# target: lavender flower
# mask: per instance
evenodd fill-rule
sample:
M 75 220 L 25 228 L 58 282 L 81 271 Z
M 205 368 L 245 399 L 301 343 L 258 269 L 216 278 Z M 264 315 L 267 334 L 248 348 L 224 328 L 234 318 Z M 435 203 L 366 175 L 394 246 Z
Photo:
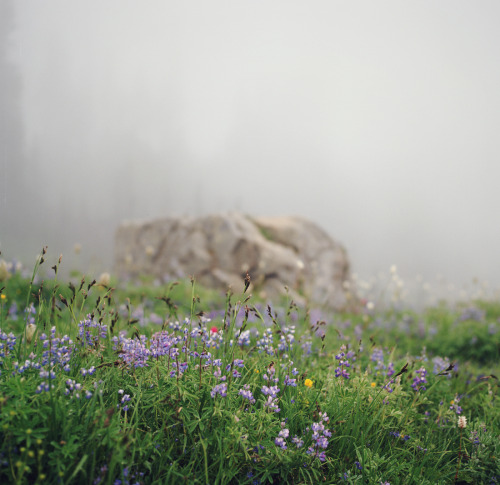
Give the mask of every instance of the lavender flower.
M 335 377 L 341 377 L 345 379 L 349 379 L 350 375 L 346 369 L 350 367 L 349 361 L 345 353 L 346 348 L 345 344 L 340 347 L 340 353 L 335 356 L 335 359 L 339 361 L 339 366 L 335 370 Z
M 275 439 L 275 443 L 277 447 L 278 445 L 281 449 L 286 450 L 287 448 L 286 442 L 285 441 L 283 437 L 278 437 Z
M 277 394 L 281 391 L 280 390 L 277 386 L 273 386 L 269 387 L 264 385 L 261 389 L 261 392 L 265 395 L 271 396 L 272 398 L 276 398 Z
M 425 392 L 426 388 L 423 384 L 427 384 L 426 376 L 427 374 L 427 370 L 422 366 L 421 368 L 416 371 L 416 375 L 411 386 L 416 392 L 420 391 L 421 390 Z
M 238 393 L 240 395 L 246 399 L 252 404 L 253 404 L 256 402 L 251 391 L 250 392 L 250 388 L 249 384 L 245 384 L 243 387 L 243 389 L 240 389 Z
M 458 405 L 461 399 L 461 396 L 456 395 L 449 408 L 450 410 L 455 411 L 457 415 L 460 415 L 463 411 L 462 407 Z
M 227 395 L 227 383 L 224 382 L 222 383 L 214 386 L 211 391 L 211 398 L 215 398 L 218 393 L 221 397 L 226 397 Z
M 267 400 L 264 403 L 264 407 L 268 408 L 271 411 L 273 411 L 277 413 L 280 412 L 281 409 L 279 407 L 277 403 L 277 398 L 274 398 L 273 400 L 272 396 L 268 396 Z

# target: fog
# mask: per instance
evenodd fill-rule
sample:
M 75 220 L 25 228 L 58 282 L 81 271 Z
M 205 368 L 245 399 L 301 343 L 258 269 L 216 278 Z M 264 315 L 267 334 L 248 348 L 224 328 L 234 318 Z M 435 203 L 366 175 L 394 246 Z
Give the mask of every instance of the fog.
M 500 287 L 499 161 L 500 135 L 500 3 L 496 0 L 476 2 L 453 0 L 408 2 L 392 1 L 209 1 L 4 1 L 0 2 L 1 148 L 0 175 L 0 248 L 5 259 L 21 258 L 30 266 L 41 246 L 47 244 L 51 253 L 94 272 L 112 268 L 114 230 L 120 221 L 187 214 L 197 215 L 238 210 L 253 215 L 300 215 L 313 220 L 346 246 L 354 272 L 368 279 L 396 264 L 402 277 L 434 280 L 439 273 L 457 289 L 477 279 L 494 288 Z M 75 242 L 83 246 L 79 259 L 72 253 Z

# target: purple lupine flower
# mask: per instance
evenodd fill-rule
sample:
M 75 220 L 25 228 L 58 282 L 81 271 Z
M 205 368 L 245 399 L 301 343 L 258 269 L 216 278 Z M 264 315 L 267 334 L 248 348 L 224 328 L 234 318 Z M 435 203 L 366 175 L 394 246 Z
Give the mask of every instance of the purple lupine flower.
M 390 379 L 383 387 L 383 389 L 390 393 L 392 393 L 394 389 L 391 387 L 389 386 L 394 383 L 394 379 Z
M 321 448 L 326 449 L 328 445 L 328 439 L 324 436 L 320 436 L 316 441 L 317 446 Z
M 370 360 L 374 362 L 383 362 L 384 360 L 384 354 L 382 349 L 378 348 L 374 348 L 370 357 Z
M 275 440 L 275 444 L 281 448 L 281 449 L 286 450 L 287 448 L 287 446 L 285 440 L 284 441 L 283 437 L 277 437 Z
M 51 379 L 55 379 L 56 375 L 54 371 L 50 370 L 50 371 L 44 369 L 40 370 L 39 375 L 40 378 L 45 379 L 49 378 Z
M 251 404 L 255 403 L 256 402 L 251 391 L 250 392 L 250 388 L 249 384 L 245 384 L 243 387 L 243 389 L 240 389 L 238 393 L 240 395 L 246 399 L 248 399 Z
M 422 366 L 421 368 L 416 371 L 416 375 L 411 386 L 416 392 L 421 391 L 419 390 L 425 391 L 426 387 L 423 385 L 428 383 L 427 382 L 426 378 L 427 370 Z
M 221 397 L 226 397 L 227 395 L 227 383 L 223 382 L 223 383 L 217 385 L 212 388 L 211 393 L 211 398 L 215 398 L 218 393 Z
M 345 352 L 346 348 L 345 344 L 340 347 L 340 353 L 334 357 L 339 361 L 339 366 L 335 370 L 335 377 L 341 377 L 345 379 L 349 379 L 350 375 L 345 368 L 350 368 L 350 364 Z
M 456 412 L 457 415 L 460 415 L 463 411 L 462 407 L 458 405 L 460 401 L 462 396 L 456 395 L 449 408 L 449 409 Z
M 451 367 L 451 368 L 456 370 L 456 363 L 454 363 L 451 366 L 448 357 L 442 358 L 438 356 L 432 359 L 433 365 L 434 363 L 433 369 L 433 373 L 437 375 L 445 371 Z M 452 376 L 450 372 L 446 372 L 447 377 L 449 380 Z
M 123 393 L 123 390 L 119 390 L 118 393 L 123 395 L 120 401 L 120 404 L 117 405 L 118 409 L 121 405 L 122 410 L 126 412 L 129 410 L 129 407 L 127 403 L 130 402 L 131 398 L 129 394 L 124 394 Z
M 316 432 L 323 431 L 324 427 L 324 425 L 323 424 L 319 422 L 320 423 L 312 423 L 311 428 L 313 432 Z
M 49 389 L 49 385 L 47 382 L 43 381 L 42 383 L 38 385 L 36 390 L 35 391 L 36 394 L 39 394 L 43 392 L 48 392 L 50 388 Z
M 261 389 L 261 392 L 265 395 L 271 396 L 272 398 L 276 398 L 277 394 L 281 391 L 280 390 L 277 386 L 273 386 L 269 387 L 264 385 Z
M 18 307 L 16 302 L 14 301 L 11 305 L 8 311 L 9 318 L 13 321 L 17 321 L 18 320 L 18 316 L 17 311 L 18 313 Z
M 480 322 L 484 320 L 485 314 L 485 312 L 476 308 L 472 307 L 463 310 L 462 314 L 460 315 L 459 320 L 462 321 L 471 320 Z
M 322 449 L 326 449 L 329 443 L 327 438 L 331 437 L 331 431 L 324 427 L 323 422 L 329 422 L 329 418 L 325 411 L 325 413 L 320 413 L 320 422 L 313 422 L 310 427 L 306 427 L 305 431 L 307 432 L 311 431 L 312 433 L 313 446 L 310 446 L 307 451 L 307 454 L 313 455 L 321 461 L 326 461 L 326 456 L 324 452 L 320 451 Z M 292 442 L 296 442 L 295 438 Z
M 272 396 L 268 396 L 267 400 L 264 403 L 264 407 L 266 407 L 271 411 L 273 411 L 277 413 L 281 410 L 278 406 L 277 402 L 277 398 L 274 398 L 273 400 Z

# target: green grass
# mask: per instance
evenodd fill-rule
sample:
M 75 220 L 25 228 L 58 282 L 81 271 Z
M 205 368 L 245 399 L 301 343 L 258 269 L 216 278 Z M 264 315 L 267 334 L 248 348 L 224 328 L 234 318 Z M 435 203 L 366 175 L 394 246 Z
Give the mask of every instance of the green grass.
M 247 295 L 222 295 L 188 281 L 162 286 L 145 281 L 140 285 L 112 283 L 112 287 L 102 287 L 82 276 L 59 282 L 57 262 L 45 278 L 25 277 L 19 271 L 1 283 L 0 318 L 0 483 L 102 483 L 187 483 L 191 484 L 260 483 L 409 483 L 422 484 L 453 483 L 489 483 L 499 481 L 500 408 L 498 404 L 500 305 L 496 302 L 474 302 L 473 309 L 437 307 L 419 313 L 395 310 L 344 314 L 297 307 L 293 302 L 277 302 L 270 306 Z M 468 419 L 467 428 L 459 430 L 457 409 Z M 226 384 L 225 391 L 212 397 L 216 385 Z M 267 395 L 270 386 L 278 386 L 275 400 Z M 250 391 L 253 402 L 239 394 Z M 335 375 L 347 370 L 349 378 Z M 419 375 L 427 382 L 413 383 Z

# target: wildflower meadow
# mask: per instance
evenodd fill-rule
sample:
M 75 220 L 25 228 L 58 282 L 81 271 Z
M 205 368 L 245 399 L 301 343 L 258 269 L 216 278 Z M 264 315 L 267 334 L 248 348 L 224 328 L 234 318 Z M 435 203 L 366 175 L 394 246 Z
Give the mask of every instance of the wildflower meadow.
M 198 286 L 195 280 L 125 282 L 106 277 L 98 280 L 74 273 L 66 278 L 60 277 L 60 257 L 52 267 L 44 247 L 32 273 L 11 262 L 3 262 L 0 285 L 0 483 L 31 484 L 317 484 L 321 483 L 406 484 L 494 484 L 500 482 L 500 409 L 498 395 L 500 332 L 500 301 L 469 301 L 465 304 L 437 305 L 418 311 L 357 301 L 345 313 L 299 305 L 290 299 L 269 302 L 245 293 L 224 295 Z

